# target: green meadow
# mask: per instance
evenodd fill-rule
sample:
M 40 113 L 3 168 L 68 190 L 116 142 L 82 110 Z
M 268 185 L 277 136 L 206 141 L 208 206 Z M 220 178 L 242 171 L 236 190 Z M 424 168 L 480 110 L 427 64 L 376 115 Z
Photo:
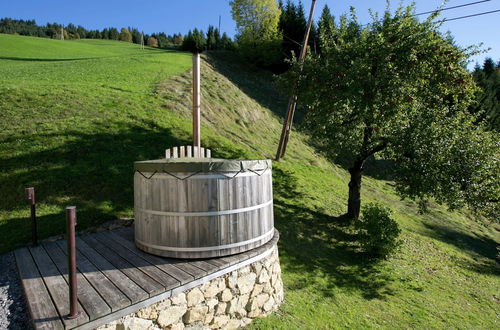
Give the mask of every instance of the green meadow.
M 62 41 L 0 34 L 0 252 L 6 252 L 29 243 L 31 237 L 28 206 L 24 198 L 24 187 L 35 186 L 37 194 L 40 236 L 47 237 L 64 233 L 64 208 L 69 205 L 77 205 L 79 230 L 113 219 L 133 217 L 133 161 L 160 158 L 168 147 L 186 144 L 190 142 L 191 80 L 190 76 L 191 54 L 148 48 L 141 50 L 138 45 L 113 41 L 90 40 Z M 500 272 L 496 257 L 500 238 L 498 226 L 467 212 L 452 212 L 432 202 L 428 214 L 419 214 L 416 202 L 401 199 L 395 194 L 385 162 L 379 159 L 371 160 L 362 188 L 363 203 L 378 202 L 390 207 L 402 230 L 402 247 L 387 260 L 373 261 L 359 249 L 355 231 L 343 222 L 342 215 L 346 209 L 348 175 L 345 169 L 324 157 L 322 151 L 314 148 L 305 132 L 293 131 L 286 158 L 273 165 L 275 224 L 281 235 L 279 246 L 285 289 L 285 301 L 278 313 L 252 323 L 251 328 L 303 329 L 360 328 L 444 328 L 489 329 L 498 328 L 500 312 Z M 275 152 L 286 102 L 276 91 L 271 74 L 241 63 L 232 53 L 210 52 L 202 57 L 202 144 L 212 149 L 215 156 L 227 158 L 272 158 Z

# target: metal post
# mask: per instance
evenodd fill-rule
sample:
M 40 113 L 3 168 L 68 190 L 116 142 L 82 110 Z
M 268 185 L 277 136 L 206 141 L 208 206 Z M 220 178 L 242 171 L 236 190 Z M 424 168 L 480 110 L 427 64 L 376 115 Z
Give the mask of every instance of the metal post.
M 286 116 L 283 124 L 282 131 L 276 155 L 275 160 L 277 161 L 285 155 L 287 145 L 289 137 L 293 122 L 294 113 L 296 108 L 297 98 L 297 83 L 296 81 L 294 88 L 293 94 L 289 100 Z M 303 62 L 306 54 L 308 41 L 313 19 L 314 11 L 316 0 L 312 0 L 308 23 L 304 36 L 298 61 L 299 61 L 300 69 L 302 72 Z
M 30 187 L 25 189 L 25 194 L 31 208 L 31 212 L 32 232 L 32 243 L 35 247 L 38 243 L 37 234 L 37 226 L 36 211 L 36 207 L 35 192 L 34 187 Z
M 193 115 L 193 146 L 199 148 L 195 148 L 196 152 L 195 157 L 200 157 L 200 149 L 201 145 L 200 136 L 200 55 L 201 54 L 197 53 L 193 55 Z
M 79 313 L 78 309 L 77 290 L 77 282 L 76 259 L 76 247 L 75 228 L 77 224 L 76 213 L 76 206 L 70 206 L 66 208 L 67 232 L 67 244 L 69 280 L 70 314 L 66 317 L 69 319 L 74 319 L 78 317 Z

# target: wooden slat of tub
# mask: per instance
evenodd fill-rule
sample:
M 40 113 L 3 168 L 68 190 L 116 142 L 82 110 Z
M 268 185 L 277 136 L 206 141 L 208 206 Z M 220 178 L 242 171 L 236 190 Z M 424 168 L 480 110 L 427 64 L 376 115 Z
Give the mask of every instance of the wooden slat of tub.
M 35 329 L 64 329 L 63 324 L 46 288 L 43 280 L 27 247 L 13 251 L 14 253 L 21 281 L 26 297 L 27 304 L 32 318 Z
M 248 227 L 248 216 L 249 212 L 239 212 L 238 217 L 237 224 L 234 230 L 235 238 L 234 242 L 239 242 L 244 241 L 247 235 Z M 242 176 L 240 179 L 241 189 L 238 185 L 238 191 L 240 192 L 238 200 L 238 204 L 237 208 L 243 208 L 249 206 L 248 201 L 247 202 L 249 192 L 248 187 L 248 182 L 249 176 Z M 237 253 L 241 252 L 241 246 L 231 249 Z
M 229 206 L 228 199 L 229 201 L 228 190 L 228 180 L 221 178 L 217 180 L 218 190 L 218 194 L 221 196 L 227 196 L 227 198 L 218 198 L 218 209 L 219 211 L 223 210 L 227 210 Z M 223 245 L 228 244 L 228 226 L 230 215 L 223 215 L 218 217 L 219 229 L 217 233 L 218 239 L 217 245 Z
M 149 297 L 148 293 L 114 266 L 100 254 L 92 248 L 84 241 L 79 237 L 77 237 L 77 249 L 86 257 L 109 279 L 130 299 L 132 303 L 136 303 Z
M 209 190 L 209 182 L 213 179 L 202 179 L 200 180 L 191 180 L 190 196 L 196 196 L 190 200 L 189 205 L 191 211 L 204 211 L 208 210 L 209 204 L 208 198 Z M 210 237 L 215 233 L 209 233 L 209 225 L 210 217 L 192 217 L 190 220 L 191 229 L 195 234 L 195 241 L 193 247 L 211 246 Z M 201 253 L 194 253 L 193 257 L 199 258 L 204 255 Z
M 178 268 L 168 259 L 155 256 L 144 252 L 136 248 L 134 243 L 130 241 L 125 239 L 116 233 L 110 232 L 110 238 L 115 241 L 123 247 L 129 250 L 157 267 L 163 271 L 176 279 L 181 285 L 191 281 L 195 278 L 193 276 Z
M 113 312 L 130 305 L 131 302 L 124 293 L 119 290 L 106 276 L 102 273 L 79 251 L 77 251 L 77 266 L 79 270 L 99 293 L 110 307 Z M 56 242 L 63 252 L 67 255 L 67 246 L 63 244 L 63 241 Z
M 190 180 L 176 180 L 176 190 L 175 202 L 177 205 L 172 204 L 172 209 L 178 208 L 179 212 L 183 212 L 187 211 L 187 184 Z M 174 233 L 170 236 L 171 240 L 168 242 L 177 242 L 176 246 L 186 246 L 189 238 L 189 227 L 184 216 L 177 217 L 178 232 Z
M 81 273 L 77 271 L 77 292 L 79 301 L 87 313 L 90 321 L 110 313 L 111 309 L 98 293 Z M 59 270 L 68 283 L 68 266 L 67 257 L 55 242 L 45 243 L 44 247 Z
M 70 320 L 65 317 L 70 314 L 69 286 L 62 276 L 45 250 L 41 245 L 35 247 L 31 247 L 30 250 L 32 256 L 51 296 L 55 306 L 66 328 L 72 328 L 80 324 L 88 322 L 89 318 L 87 314 L 80 304 L 78 307 L 81 312 L 77 319 Z
M 169 290 L 180 285 L 179 281 L 178 281 L 141 257 L 127 249 L 125 249 L 114 240 L 110 236 L 109 232 L 104 232 L 93 235 L 100 243 L 117 252 L 121 257 L 125 259 L 129 262 L 134 266 L 138 268 L 150 277 L 163 286 L 165 290 Z
M 139 269 L 135 267 L 130 263 L 115 252 L 110 250 L 109 248 L 102 244 L 94 238 L 90 236 L 86 236 L 82 238 L 87 244 L 91 246 L 111 263 L 115 267 L 120 270 L 125 274 L 151 296 L 156 295 L 165 291 L 164 287 L 159 283 L 155 281 L 146 274 Z
M 207 246 L 218 246 L 220 243 L 219 237 L 219 232 L 220 228 L 219 221 L 220 221 L 218 216 L 212 216 L 208 218 L 208 230 L 209 234 L 208 236 L 209 240 Z M 208 200 L 207 198 L 208 206 L 208 211 L 219 211 L 218 198 L 218 179 L 213 179 L 208 181 Z M 218 251 L 214 254 L 219 256 Z

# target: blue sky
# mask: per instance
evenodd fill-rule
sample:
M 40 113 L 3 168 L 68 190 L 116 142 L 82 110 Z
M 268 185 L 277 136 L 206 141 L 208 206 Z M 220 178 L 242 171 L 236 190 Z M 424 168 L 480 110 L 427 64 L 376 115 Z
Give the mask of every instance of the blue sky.
M 185 34 L 190 29 L 196 27 L 204 29 L 210 24 L 217 26 L 220 14 L 221 18 L 221 30 L 231 36 L 235 35 L 235 25 L 231 17 L 229 0 L 184 0 L 180 1 L 166 0 L 145 0 L 141 1 L 121 0 L 88 0 L 84 1 L 40 0 L 1 0 L 0 5 L 0 17 L 34 19 L 40 24 L 54 22 L 66 24 L 73 23 L 91 29 L 100 29 L 113 26 L 118 28 L 128 26 L 136 27 L 147 33 L 158 32 L 162 31 L 171 34 L 179 32 Z M 493 57 L 496 61 L 500 60 L 500 39 L 497 34 L 500 30 L 500 11 L 493 14 L 447 22 L 443 26 L 444 31 L 451 31 L 459 45 L 464 46 L 483 42 L 485 48 L 492 48 L 487 53 L 478 56 L 473 60 L 481 62 L 487 56 Z M 386 4 L 386 0 L 317 0 L 316 18 L 319 14 L 324 5 L 328 4 L 335 16 L 348 12 L 350 6 L 355 7 L 361 22 L 369 22 L 368 8 L 372 8 L 376 11 L 384 11 Z M 500 0 L 492 0 L 487 2 L 471 6 L 443 12 L 443 17 L 449 18 L 500 9 Z M 435 9 L 441 4 L 443 0 L 416 0 L 416 6 L 417 12 L 423 12 Z M 449 0 L 445 7 L 454 6 L 481 0 Z M 310 0 L 303 0 L 305 10 L 309 12 Z M 392 7 L 396 7 L 400 0 L 392 0 Z M 403 0 L 406 5 L 412 1 Z

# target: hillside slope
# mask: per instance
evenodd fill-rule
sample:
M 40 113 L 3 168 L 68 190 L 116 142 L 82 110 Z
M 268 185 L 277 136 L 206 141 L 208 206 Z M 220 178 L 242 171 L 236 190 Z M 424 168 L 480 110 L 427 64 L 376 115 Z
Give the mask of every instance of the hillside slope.
M 37 186 L 42 237 L 62 233 L 64 226 L 64 207 L 71 204 L 78 205 L 80 228 L 90 226 L 109 219 L 132 216 L 132 163 L 136 160 L 160 158 L 165 147 L 190 143 L 190 54 L 147 49 L 143 53 L 132 45 L 118 42 L 80 41 L 63 43 L 68 53 L 60 58 L 49 52 L 39 55 L 33 48 L 11 40 L 20 37 L 0 35 L 0 251 L 6 251 L 30 241 L 28 211 L 23 198 L 23 188 L 29 185 Z M 359 251 L 354 232 L 338 221 L 345 209 L 348 176 L 345 170 L 329 162 L 309 144 L 305 135 L 293 131 L 287 157 L 274 165 L 275 219 L 281 234 L 280 251 L 286 291 L 286 301 L 280 313 L 253 324 L 257 328 L 302 328 L 307 329 L 384 327 L 494 328 L 498 320 L 500 273 L 495 257 L 499 236 L 493 226 L 466 214 L 449 212 L 433 204 L 428 214 L 420 215 L 414 203 L 400 200 L 395 194 L 390 182 L 379 179 L 377 173 L 363 181 L 363 202 L 377 201 L 390 206 L 403 230 L 401 250 L 388 260 L 373 262 Z M 241 64 L 230 54 L 214 53 L 206 57 L 202 67 L 202 143 L 220 157 L 271 158 L 274 154 L 281 126 L 279 116 L 286 104 L 277 95 L 269 75 Z M 81 44 L 90 49 L 84 60 L 74 60 Z M 59 41 L 37 39 L 29 41 L 40 44 Z M 7 42 L 9 46 L 9 57 L 2 53 Z M 99 47 L 105 47 L 107 55 L 100 53 Z M 31 60 L 27 58 L 52 59 L 48 61 Z

